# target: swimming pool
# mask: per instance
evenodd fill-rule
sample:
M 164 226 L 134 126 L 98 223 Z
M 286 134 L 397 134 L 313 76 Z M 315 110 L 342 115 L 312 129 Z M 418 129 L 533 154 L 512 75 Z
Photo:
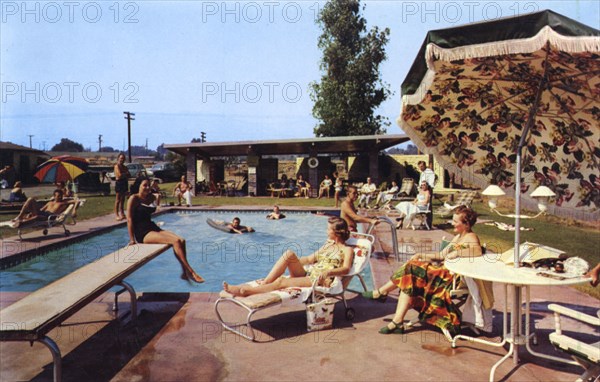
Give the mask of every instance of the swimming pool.
M 267 211 L 179 211 L 154 217 L 155 222 L 164 222 L 163 229 L 170 230 L 186 239 L 189 264 L 205 279 L 205 283 L 192 285 L 179 278 L 181 268 L 170 249 L 138 270 L 126 279 L 139 292 L 213 292 L 221 290 L 222 280 L 235 284 L 263 277 L 268 273 L 274 263 L 287 248 L 302 256 L 307 256 L 320 247 L 326 239 L 327 218 L 308 213 L 286 212 L 287 218 L 282 220 L 269 220 L 265 218 Z M 128 242 L 127 228 L 122 227 L 48 253 L 2 271 L 0 279 L 0 292 L 15 291 L 33 291 L 105 255 L 125 246 Z M 230 221 L 236 216 L 240 217 L 241 224 L 252 226 L 257 232 L 250 234 L 237 235 L 222 232 L 211 227 L 205 222 L 207 218 Z M 371 283 L 371 272 L 369 268 L 363 273 L 367 283 Z

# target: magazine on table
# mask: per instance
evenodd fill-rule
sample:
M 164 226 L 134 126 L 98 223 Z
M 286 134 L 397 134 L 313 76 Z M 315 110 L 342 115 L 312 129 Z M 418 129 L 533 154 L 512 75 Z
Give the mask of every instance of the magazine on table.
M 519 259 L 519 263 L 532 264 L 537 261 L 544 259 L 558 259 L 566 253 L 558 249 L 534 243 L 526 242 L 520 244 Z M 508 265 L 514 265 L 514 247 L 500 254 L 500 261 L 501 261 Z

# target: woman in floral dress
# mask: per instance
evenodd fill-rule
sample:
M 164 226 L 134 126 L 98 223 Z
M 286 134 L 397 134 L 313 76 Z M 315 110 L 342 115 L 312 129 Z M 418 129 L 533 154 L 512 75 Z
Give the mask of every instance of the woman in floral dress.
M 419 319 L 443 329 L 453 332 L 457 332 L 460 325 L 460 312 L 451 300 L 450 291 L 452 287 L 453 276 L 441 262 L 459 257 L 482 256 L 482 251 L 479 239 L 472 229 L 478 216 L 470 207 L 461 206 L 455 210 L 452 223 L 457 234 L 449 245 L 438 253 L 422 254 L 416 254 L 393 274 L 388 282 L 376 290 L 362 293 L 364 297 L 382 302 L 387 298 L 387 294 L 397 288 L 400 289 L 396 311 L 390 323 L 379 330 L 380 334 L 404 334 L 404 317 L 411 307 L 419 312 Z

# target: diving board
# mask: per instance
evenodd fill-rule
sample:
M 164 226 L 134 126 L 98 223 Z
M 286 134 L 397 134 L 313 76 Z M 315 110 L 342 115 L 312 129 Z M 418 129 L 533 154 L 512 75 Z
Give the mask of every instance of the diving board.
M 130 293 L 132 320 L 137 317 L 136 295 L 133 287 L 123 280 L 145 264 L 167 250 L 171 246 L 164 244 L 137 244 L 132 246 L 124 247 L 97 260 L 33 292 L 22 299 L 8 306 L 0 311 L 0 341 L 38 341 L 48 347 L 52 354 L 54 366 L 54 382 L 61 381 L 62 370 L 60 350 L 55 342 L 46 335 L 50 331 L 95 299 L 114 286 L 121 286 Z M 118 303 L 117 299 L 119 292 L 115 296 L 115 310 Z

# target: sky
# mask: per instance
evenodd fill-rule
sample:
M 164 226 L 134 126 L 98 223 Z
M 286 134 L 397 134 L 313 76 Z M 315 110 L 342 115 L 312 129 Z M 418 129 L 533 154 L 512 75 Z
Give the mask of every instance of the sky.
M 127 146 L 127 122 L 123 111 L 135 113 L 131 128 L 132 144 L 154 149 L 161 144 L 187 143 L 205 133 L 208 142 L 310 138 L 317 123 L 312 114 L 309 84 L 322 78 L 319 66 L 322 55 L 316 44 L 321 31 L 315 21 L 325 2 L 313 1 L 0 1 L 0 140 L 47 151 L 65 137 L 95 151 L 102 145 L 124 150 Z M 381 66 L 381 76 L 394 93 L 376 112 L 389 119 L 388 134 L 403 134 L 395 121 L 400 112 L 400 87 L 428 30 L 444 28 L 549 9 L 600 30 L 600 2 L 596 0 L 562 1 L 363 1 L 363 13 L 369 27 L 390 28 L 391 34 L 386 50 L 388 58 Z

